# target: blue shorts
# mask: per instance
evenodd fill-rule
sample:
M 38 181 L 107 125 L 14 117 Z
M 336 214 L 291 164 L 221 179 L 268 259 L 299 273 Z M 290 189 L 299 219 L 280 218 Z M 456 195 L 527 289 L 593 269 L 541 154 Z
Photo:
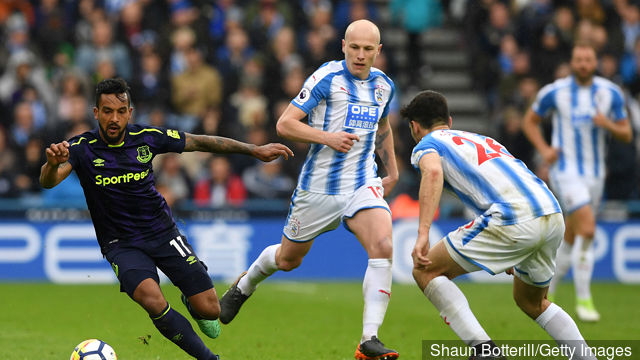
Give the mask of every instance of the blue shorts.
M 185 236 L 180 234 L 176 228 L 157 239 L 134 244 L 123 244 L 107 252 L 105 256 L 112 266 L 121 285 L 120 291 L 125 292 L 133 299 L 133 293 L 138 285 L 147 278 L 151 278 L 159 283 L 158 268 L 179 288 L 184 295 L 188 297 L 213 288 L 213 283 L 207 271 L 206 265 L 200 261 Z

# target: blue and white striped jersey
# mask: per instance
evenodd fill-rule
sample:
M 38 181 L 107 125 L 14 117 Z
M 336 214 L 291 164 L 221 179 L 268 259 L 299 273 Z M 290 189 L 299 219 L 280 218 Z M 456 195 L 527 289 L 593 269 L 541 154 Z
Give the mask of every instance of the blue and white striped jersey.
M 532 107 L 533 111 L 542 117 L 551 113 L 553 126 L 551 146 L 561 149 L 558 160 L 550 170 L 574 174 L 579 176 L 595 178 L 605 176 L 604 158 L 605 154 L 605 136 L 607 131 L 594 125 L 592 118 L 598 112 L 616 121 L 627 118 L 623 93 L 617 85 L 607 79 L 596 76 L 590 86 L 579 86 L 572 75 L 547 85 L 540 90 Z
M 360 139 L 347 153 L 338 152 L 327 146 L 315 143 L 311 145 L 298 180 L 298 188 L 306 191 L 331 195 L 352 193 L 365 184 L 367 180 L 377 177 L 377 171 L 375 163 L 375 139 L 379 120 L 387 116 L 390 102 L 395 91 L 394 83 L 381 71 L 372 67 L 369 77 L 363 80 L 352 75 L 348 70 L 344 61 L 332 61 L 326 63 L 316 70 L 306 81 L 299 95 L 291 103 L 307 113 L 310 126 L 328 132 L 337 132 L 344 131 L 358 135 Z
M 425 154 L 434 152 L 440 155 L 443 171 L 445 188 L 454 192 L 464 204 L 479 215 L 483 214 L 490 217 L 490 221 L 502 225 L 511 225 L 549 214 L 561 212 L 559 204 L 544 182 L 534 175 L 523 162 L 515 158 L 500 144 L 492 138 L 473 133 L 449 129 L 434 131 L 428 134 L 414 147 L 411 160 L 412 165 L 419 170 L 419 161 Z

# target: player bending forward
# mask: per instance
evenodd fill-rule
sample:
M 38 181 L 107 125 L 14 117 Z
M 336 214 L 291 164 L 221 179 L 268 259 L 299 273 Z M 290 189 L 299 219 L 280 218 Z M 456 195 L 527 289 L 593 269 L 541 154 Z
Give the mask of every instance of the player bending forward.
M 94 115 L 98 122 L 98 128 L 46 148 L 47 162 L 41 167 L 40 184 L 46 188 L 53 188 L 75 170 L 80 180 L 102 253 L 111 264 L 121 285 L 120 289 L 145 309 L 160 333 L 198 360 L 215 360 L 220 358 L 211 352 L 192 328 L 188 320 L 170 306 L 161 292 L 156 266 L 162 270 L 182 293 L 182 300 L 202 331 L 211 338 L 216 338 L 221 330 L 217 320 L 220 308 L 217 295 L 204 263 L 200 261 L 185 236 L 179 233 L 165 199 L 155 190 L 152 160 L 155 155 L 168 152 L 199 151 L 218 153 L 245 153 L 265 161 L 294 155 L 290 149 L 280 143 L 257 146 L 222 137 L 195 135 L 178 131 L 146 126 L 128 124 L 133 110 L 127 84 L 122 79 L 106 79 L 97 84 Z
M 562 308 L 546 300 L 548 285 L 554 273 L 554 258 L 564 233 L 564 224 L 559 204 L 546 185 L 496 141 L 486 136 L 450 129 L 451 121 L 446 100 L 440 93 L 426 90 L 418 94 L 400 113 L 409 121 L 412 136 L 418 144 L 413 150 L 411 162 L 422 174 L 419 194 L 420 210 L 418 235 L 412 255 L 414 263 L 413 275 L 419 287 L 438 310 L 442 318 L 467 345 L 476 348 L 477 359 L 493 359 L 490 355 L 482 356 L 482 349 L 496 346 L 475 318 L 464 295 L 450 279 L 469 272 L 484 270 L 493 275 L 506 271 L 514 275 L 514 298 L 518 306 L 541 326 L 559 345 L 563 344 L 581 350 L 586 344 L 574 321 Z M 443 187 L 453 190 L 464 204 L 478 214 L 477 218 L 447 235 L 430 249 L 429 232 Z M 578 359 L 595 359 L 589 355 Z

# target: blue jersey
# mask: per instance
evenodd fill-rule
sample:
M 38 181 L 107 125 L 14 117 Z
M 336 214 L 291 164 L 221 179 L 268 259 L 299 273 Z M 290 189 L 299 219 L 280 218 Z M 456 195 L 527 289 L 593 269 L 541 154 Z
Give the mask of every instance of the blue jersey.
M 354 76 L 348 71 L 345 61 L 331 61 L 323 65 L 308 78 L 299 94 L 291 103 L 309 115 L 309 126 L 328 132 L 338 132 L 343 131 L 359 135 L 360 140 L 346 153 L 338 152 L 327 146 L 320 144 L 311 144 L 308 154 L 299 177 L 298 188 L 311 192 L 331 195 L 352 193 L 371 179 L 378 176 L 375 161 L 375 139 L 379 120 L 387 116 L 390 102 L 395 92 L 394 83 L 381 71 L 372 67 L 368 78 L 363 80 Z
M 414 147 L 411 162 L 418 170 L 421 157 L 430 152 L 440 154 L 445 184 L 445 188 L 453 191 L 467 207 L 475 211 L 477 215 L 483 214 L 490 217 L 491 221 L 500 225 L 511 225 L 549 214 L 560 212 L 560 207 L 556 199 L 544 183 L 529 170 L 523 162 L 515 158 L 500 144 L 492 138 L 468 132 L 453 130 L 436 130 L 427 135 Z
M 623 93 L 621 89 L 614 83 L 604 78 L 595 76 L 590 86 L 579 86 L 572 75 L 547 85 L 540 90 L 531 108 L 541 117 L 551 113 L 553 126 L 552 139 L 552 146 L 560 149 L 558 161 L 552 165 L 551 171 L 570 174 L 574 176 L 593 178 L 604 178 L 605 174 L 604 158 L 605 154 L 605 136 L 607 131 L 598 127 L 593 124 L 593 116 L 600 113 L 616 121 L 627 118 Z
M 126 127 L 124 141 L 118 145 L 111 145 L 104 142 L 100 136 L 98 128 L 69 139 L 69 162 L 77 174 L 83 189 L 99 243 L 103 253 L 117 246 L 121 243 L 144 241 L 155 237 L 176 227 L 171 212 L 165 200 L 158 192 L 155 187 L 152 165 L 152 159 L 158 154 L 169 152 L 182 152 L 185 145 L 185 133 L 174 130 L 130 124 Z

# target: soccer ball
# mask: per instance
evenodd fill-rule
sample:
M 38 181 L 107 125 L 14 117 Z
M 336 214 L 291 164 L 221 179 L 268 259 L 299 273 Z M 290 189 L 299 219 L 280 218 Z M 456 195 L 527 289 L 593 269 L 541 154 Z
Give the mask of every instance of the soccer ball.
M 70 360 L 117 360 L 117 357 L 112 347 L 106 343 L 100 340 L 96 339 L 89 339 L 84 341 L 77 345 L 71 355 Z

